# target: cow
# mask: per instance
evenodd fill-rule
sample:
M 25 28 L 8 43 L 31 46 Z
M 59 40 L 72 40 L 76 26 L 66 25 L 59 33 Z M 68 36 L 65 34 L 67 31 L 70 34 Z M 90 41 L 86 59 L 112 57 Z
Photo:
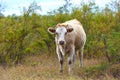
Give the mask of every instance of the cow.
M 55 34 L 56 51 L 60 64 L 60 72 L 63 72 L 63 56 L 64 58 L 65 54 L 68 54 L 68 63 L 69 67 L 68 72 L 69 70 L 70 74 L 73 69 L 73 66 L 76 54 L 77 53 L 78 53 L 80 60 L 80 65 L 82 68 L 83 64 L 83 51 L 86 40 L 86 34 L 80 22 L 76 19 L 72 19 L 72 20 L 67 21 L 63 23 L 58 23 L 54 28 L 50 27 L 48 28 L 48 32 L 52 33 L 50 34 Z

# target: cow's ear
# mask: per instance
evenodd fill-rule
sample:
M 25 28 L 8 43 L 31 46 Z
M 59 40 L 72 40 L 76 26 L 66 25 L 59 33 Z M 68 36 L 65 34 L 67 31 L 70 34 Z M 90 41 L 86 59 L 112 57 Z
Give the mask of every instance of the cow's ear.
M 55 28 L 50 28 L 52 27 L 48 28 L 48 32 L 52 34 L 55 34 Z
M 72 32 L 73 30 L 73 28 L 67 28 L 67 32 Z

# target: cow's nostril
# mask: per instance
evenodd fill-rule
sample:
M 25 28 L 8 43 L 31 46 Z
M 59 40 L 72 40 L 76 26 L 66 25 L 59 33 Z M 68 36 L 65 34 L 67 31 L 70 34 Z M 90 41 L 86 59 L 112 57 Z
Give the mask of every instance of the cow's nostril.
M 64 45 L 64 41 L 60 41 L 59 43 L 60 45 Z

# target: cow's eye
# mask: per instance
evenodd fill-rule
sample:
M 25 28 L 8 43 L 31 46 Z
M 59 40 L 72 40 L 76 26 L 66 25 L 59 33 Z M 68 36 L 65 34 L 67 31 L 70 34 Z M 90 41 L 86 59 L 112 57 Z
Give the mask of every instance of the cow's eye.
M 55 34 L 58 35 L 57 31 Z

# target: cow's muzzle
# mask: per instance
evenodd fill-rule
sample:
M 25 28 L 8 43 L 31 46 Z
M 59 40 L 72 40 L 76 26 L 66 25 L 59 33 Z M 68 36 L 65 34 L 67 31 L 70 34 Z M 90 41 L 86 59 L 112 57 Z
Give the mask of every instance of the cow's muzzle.
M 64 45 L 66 43 L 63 41 L 59 41 L 60 46 L 61 45 Z

